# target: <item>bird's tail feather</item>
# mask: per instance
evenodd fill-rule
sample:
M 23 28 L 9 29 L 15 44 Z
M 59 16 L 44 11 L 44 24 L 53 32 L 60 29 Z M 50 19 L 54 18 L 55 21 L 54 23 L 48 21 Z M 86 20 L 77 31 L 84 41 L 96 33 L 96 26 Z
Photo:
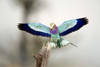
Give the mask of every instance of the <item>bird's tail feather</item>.
M 70 44 L 76 47 L 78 47 L 76 45 L 70 42 L 65 39 L 62 38 L 56 42 L 52 41 L 50 43 L 53 48 L 55 48 L 59 47 L 60 48 L 66 46 Z
M 60 43 L 61 47 L 63 47 L 70 44 L 76 47 L 78 47 L 76 45 L 70 42 L 65 39 L 61 38 L 62 39 Z
M 62 38 L 61 39 L 60 46 L 63 47 L 69 44 L 70 44 L 70 42 Z

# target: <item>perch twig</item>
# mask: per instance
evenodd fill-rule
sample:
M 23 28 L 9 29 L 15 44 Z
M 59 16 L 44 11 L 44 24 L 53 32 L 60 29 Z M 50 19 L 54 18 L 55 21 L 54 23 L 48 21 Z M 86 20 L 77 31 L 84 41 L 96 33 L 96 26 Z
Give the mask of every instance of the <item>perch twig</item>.
M 49 43 L 48 43 L 45 45 L 43 44 L 42 48 L 37 57 L 33 54 L 33 56 L 36 60 L 36 67 L 47 67 L 48 62 L 50 55 L 51 47 Z

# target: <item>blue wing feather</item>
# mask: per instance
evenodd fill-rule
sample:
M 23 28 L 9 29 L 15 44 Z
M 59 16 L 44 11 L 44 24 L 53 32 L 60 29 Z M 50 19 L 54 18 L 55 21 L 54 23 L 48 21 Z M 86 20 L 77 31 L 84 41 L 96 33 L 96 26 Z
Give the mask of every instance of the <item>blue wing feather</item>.
M 70 22 L 72 23 L 77 23 L 75 25 L 70 28 L 67 28 L 65 31 L 61 32 L 60 31 L 60 36 L 63 36 L 75 31 L 79 29 L 83 26 L 87 24 L 88 22 L 87 18 L 80 18 L 75 20 L 77 20 L 77 22 Z M 68 22 L 70 21 L 67 21 L 65 22 L 67 26 L 67 22 Z M 59 26 L 58 30 L 60 28 Z
M 19 29 L 25 31 L 34 35 L 47 37 L 51 37 L 52 36 L 48 33 L 47 33 L 40 31 L 35 30 L 28 25 L 28 23 L 20 23 L 18 26 Z

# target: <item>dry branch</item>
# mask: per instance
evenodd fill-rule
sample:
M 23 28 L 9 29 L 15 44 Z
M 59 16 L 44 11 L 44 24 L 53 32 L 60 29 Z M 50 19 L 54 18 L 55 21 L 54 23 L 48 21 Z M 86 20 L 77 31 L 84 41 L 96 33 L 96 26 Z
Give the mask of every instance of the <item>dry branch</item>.
M 48 62 L 50 54 L 51 48 L 50 44 L 48 43 L 45 45 L 43 44 L 42 48 L 37 57 L 34 55 L 33 56 L 36 60 L 36 67 L 47 67 Z

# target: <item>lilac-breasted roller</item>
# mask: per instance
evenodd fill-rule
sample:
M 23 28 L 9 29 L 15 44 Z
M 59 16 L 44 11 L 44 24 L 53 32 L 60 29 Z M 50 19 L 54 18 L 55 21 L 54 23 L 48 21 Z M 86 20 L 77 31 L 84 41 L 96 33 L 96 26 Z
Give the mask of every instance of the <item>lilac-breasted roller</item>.
M 68 34 L 77 30 L 80 29 L 80 28 L 88 23 L 88 19 L 85 17 L 83 18 L 82 18 L 66 21 L 64 22 L 59 26 L 57 28 L 56 24 L 52 23 L 51 22 L 50 27 L 44 25 L 40 23 L 19 23 L 18 26 L 19 29 L 25 31 L 34 35 L 46 37 L 50 37 L 51 38 L 51 42 L 50 42 L 53 47 L 59 47 L 64 46 L 68 44 L 72 44 L 72 43 L 60 37 L 63 36 L 68 35 Z

